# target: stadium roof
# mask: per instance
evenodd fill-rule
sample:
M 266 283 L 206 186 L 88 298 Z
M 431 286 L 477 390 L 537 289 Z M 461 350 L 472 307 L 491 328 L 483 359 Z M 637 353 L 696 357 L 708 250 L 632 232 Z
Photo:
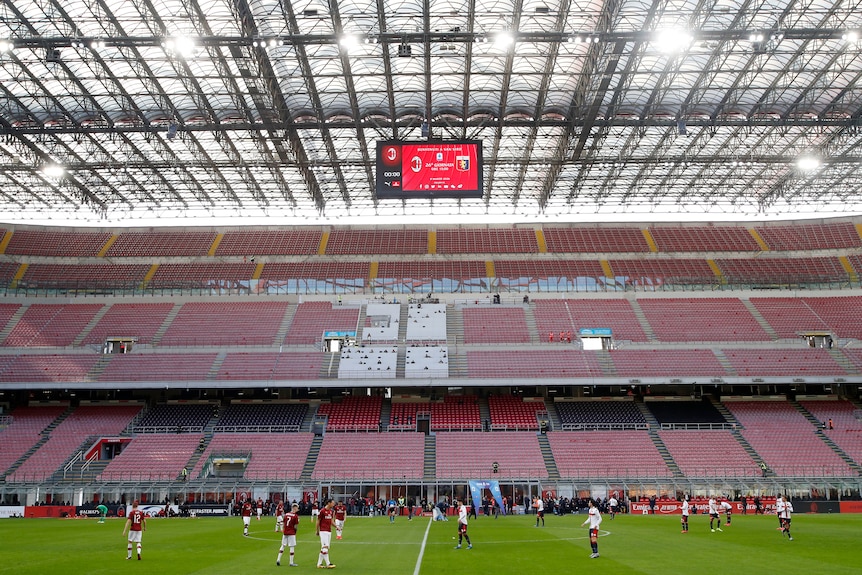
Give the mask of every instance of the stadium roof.
M 148 220 L 230 218 L 239 224 L 261 217 L 278 224 L 362 217 L 477 222 L 492 220 L 742 219 L 797 216 L 802 209 L 825 215 L 862 212 L 862 3 L 858 0 L 376 0 L 10 0 L 0 4 L 0 212 L 4 221 L 68 221 L 134 224 Z M 381 200 L 375 196 L 375 141 L 389 139 L 422 140 L 478 139 L 484 146 L 484 195 L 481 199 Z

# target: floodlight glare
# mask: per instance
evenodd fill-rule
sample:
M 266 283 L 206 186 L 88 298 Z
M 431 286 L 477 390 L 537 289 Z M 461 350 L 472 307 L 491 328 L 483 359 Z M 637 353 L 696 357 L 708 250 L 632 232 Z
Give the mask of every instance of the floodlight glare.
M 689 47 L 693 39 L 691 35 L 683 31 L 677 30 L 665 30 L 658 32 L 655 41 L 655 45 L 659 51 L 666 53 L 678 52 L 684 50 Z
M 815 170 L 820 167 L 821 163 L 819 159 L 812 157 L 808 156 L 804 156 L 797 160 L 797 166 L 800 170 L 805 171 L 811 171 Z
M 42 171 L 45 176 L 53 178 L 58 178 L 64 176 L 65 170 L 63 166 L 57 164 L 51 163 L 52 164 L 47 164 L 42 167 Z
M 339 39 L 339 44 L 343 47 L 349 49 L 354 47 L 359 44 L 358 38 L 354 35 L 350 34 L 346 34 Z
M 494 46 L 498 48 L 507 48 L 514 44 L 515 40 L 513 35 L 509 32 L 501 32 L 495 36 L 494 41 Z

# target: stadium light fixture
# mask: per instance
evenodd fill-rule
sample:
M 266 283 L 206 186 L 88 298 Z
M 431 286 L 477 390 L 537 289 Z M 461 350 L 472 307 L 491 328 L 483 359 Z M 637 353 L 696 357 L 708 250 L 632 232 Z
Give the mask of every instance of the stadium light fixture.
M 62 165 L 54 163 L 47 163 L 42 168 L 42 172 L 46 177 L 53 178 L 58 178 L 62 177 L 65 173 L 65 169 Z
M 653 44 L 661 53 L 674 53 L 684 51 L 691 45 L 693 38 L 690 34 L 684 31 L 672 29 L 659 31 L 656 35 Z
M 500 49 L 507 49 L 515 43 L 515 37 L 511 32 L 505 31 L 497 34 L 494 38 L 494 47 Z
M 339 45 L 349 50 L 354 47 L 359 45 L 359 40 L 355 35 L 351 34 L 344 34 L 339 40 Z
M 189 36 L 178 36 L 166 38 L 162 43 L 162 46 L 168 54 L 182 58 L 186 58 L 193 57 L 197 51 L 196 38 Z
M 810 172 L 818 169 L 821 165 L 821 161 L 817 158 L 810 156 L 803 156 L 798 159 L 796 163 L 797 167 L 802 171 L 806 172 Z

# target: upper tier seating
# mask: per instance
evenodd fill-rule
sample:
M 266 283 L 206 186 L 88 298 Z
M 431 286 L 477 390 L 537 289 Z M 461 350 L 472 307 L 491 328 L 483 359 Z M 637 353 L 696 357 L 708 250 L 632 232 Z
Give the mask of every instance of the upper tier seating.
M 178 479 L 182 470 L 186 465 L 203 438 L 202 434 L 177 434 L 149 434 L 139 435 L 129 442 L 121 453 L 113 459 L 97 477 L 97 481 L 170 481 Z
M 467 351 L 467 367 L 469 377 L 504 378 L 521 377 L 525 378 L 568 377 L 600 377 L 604 374 L 594 351 L 580 351 L 571 347 L 562 349 L 550 349 L 541 351 L 517 350 Z
M 28 481 L 42 481 L 59 471 L 63 464 L 80 449 L 87 447 L 81 444 L 89 437 L 94 436 L 119 434 L 142 409 L 142 405 L 114 405 L 83 405 L 78 407 L 53 430 L 47 442 L 31 455 L 11 474 L 7 477 L 7 481 L 13 482 Z
M 125 232 L 121 233 L 107 251 L 106 257 L 150 257 L 173 256 L 206 256 L 218 233 L 207 231 L 181 231 L 179 232 Z
M 326 246 L 326 254 L 335 255 L 424 254 L 428 251 L 427 231 L 419 229 L 367 230 L 347 230 L 337 229 L 330 232 L 329 238 Z
M 103 304 L 45 304 L 35 303 L 30 305 L 21 318 L 17 321 L 2 345 L 6 347 L 59 347 L 71 345 L 98 312 L 103 308 Z
M 268 381 L 278 382 L 286 380 L 310 380 L 319 378 L 324 361 L 325 352 L 237 352 L 227 353 L 219 368 L 217 379 L 221 380 Z
M 203 429 L 213 415 L 216 406 L 211 403 L 183 403 L 158 404 L 148 409 L 137 423 L 134 430 L 138 433 L 156 433 L 176 431 L 180 429 L 187 431 L 197 431 Z
M 650 248 L 641 230 L 636 227 L 621 227 L 617 228 L 605 227 L 585 228 L 545 227 L 543 231 L 549 253 L 610 253 L 633 252 L 648 252 Z
M 83 339 L 83 344 L 103 344 L 108 337 L 134 337 L 137 344 L 148 344 L 152 342 L 154 336 L 174 307 L 173 303 L 118 303 L 112 305 Z
M 665 284 L 711 284 L 716 282 L 716 276 L 705 259 L 613 259 L 608 262 L 613 273 L 613 277 L 621 286 L 645 289 L 658 288 Z
M 621 377 L 655 377 L 698 376 L 721 377 L 726 376 L 726 371 L 712 350 L 647 349 L 617 349 L 610 351 L 610 356 L 617 374 Z
M 743 436 L 773 472 L 780 476 L 790 477 L 809 476 L 850 476 L 856 474 L 840 456 L 832 450 L 817 434 L 817 429 L 798 411 L 788 401 L 724 401 L 725 405 L 744 428 L 741 432 Z
M 760 477 L 762 473 L 758 465 L 746 451 L 730 430 L 664 430 L 659 432 L 659 436 L 681 471 L 688 477 Z
M 313 345 L 321 342 L 325 331 L 356 331 L 359 317 L 359 308 L 349 306 L 334 306 L 329 302 L 306 302 L 298 305 L 284 342 L 288 345 Z
M 449 376 L 449 354 L 447 346 L 412 346 L 405 349 L 405 378 L 444 378 Z
M 396 293 L 403 292 L 424 291 L 424 287 L 442 286 L 441 291 L 459 291 L 470 292 L 474 282 L 478 282 L 487 277 L 487 269 L 484 261 L 477 260 L 451 261 L 431 260 L 411 261 L 404 260 L 400 261 L 383 261 L 379 262 L 376 285 L 387 288 Z M 477 286 L 476 291 L 487 291 Z
M 289 230 L 235 230 L 225 232 L 215 252 L 215 256 L 246 256 L 250 257 L 268 255 L 312 255 L 317 253 L 322 235 L 321 230 Z
M 567 291 L 573 289 L 592 291 L 607 281 L 600 262 L 596 260 L 568 260 L 531 259 L 527 260 L 495 260 L 494 272 L 502 288 L 510 290 L 530 290 L 543 291 L 554 290 Z
M 295 480 L 299 479 L 314 437 L 313 433 L 237 433 L 215 432 L 207 447 L 190 473 L 190 477 L 198 479 L 210 458 L 221 456 L 249 456 L 243 476 L 247 480 L 257 481 L 270 480 Z
M 442 401 L 432 401 L 431 406 L 431 416 L 430 427 L 432 431 L 461 430 L 481 430 L 481 418 L 478 400 L 475 396 L 469 395 L 460 396 L 454 395 L 446 395 Z
M 672 475 L 647 431 L 554 431 L 547 435 L 559 473 L 563 479 L 583 480 L 588 479 L 667 477 Z
M 843 367 L 836 362 L 826 349 L 814 348 L 802 348 L 790 350 L 770 349 L 724 349 L 723 353 L 732 366 L 737 375 L 744 377 L 770 376 L 799 377 L 826 376 L 842 376 L 847 374 Z
M 0 280 L 3 286 L 7 286 L 11 284 L 13 279 L 18 271 L 19 267 L 18 263 L 12 262 L 0 262 Z
M 327 433 L 323 439 L 312 476 L 313 480 L 365 479 L 417 480 L 422 478 L 424 470 L 424 434 L 418 433 Z
M 217 293 L 223 290 L 229 293 L 239 286 L 247 286 L 255 271 L 255 263 L 235 263 L 210 262 L 206 263 L 160 264 L 147 284 L 148 287 L 156 289 L 163 288 L 201 288 L 212 290 Z
M 182 306 L 160 341 L 160 346 L 213 346 L 236 345 L 259 345 L 272 346 L 276 341 L 276 336 L 284 320 L 289 303 L 268 301 L 242 302 L 226 302 L 190 302 Z
M 862 465 L 862 419 L 859 418 L 862 414 L 853 403 L 845 400 L 799 400 L 803 407 L 809 411 L 812 415 L 825 424 L 831 420 L 833 425 L 833 429 L 822 429 L 823 433 L 828 437 L 841 449 L 858 464 Z
M 4 253 L 8 255 L 43 256 L 74 257 L 88 257 L 96 256 L 111 236 L 110 232 L 68 232 L 53 230 L 18 230 L 13 233 Z
M 758 251 L 762 249 L 748 230 L 744 227 L 695 225 L 688 227 L 651 227 L 649 231 L 660 252 L 689 252 Z
M 484 228 L 451 228 L 437 230 L 437 253 L 442 254 L 508 253 L 538 253 L 539 249 L 534 230 L 525 228 L 510 228 L 506 229 Z
M 690 424 L 705 425 L 717 424 L 722 425 L 728 423 L 715 406 L 709 401 L 650 400 L 645 402 L 646 406 L 660 424 Z
M 508 395 L 491 395 L 488 399 L 491 429 L 539 430 L 539 426 L 537 414 L 547 412 L 546 406 L 542 400 L 526 401 L 521 398 Z
M 65 405 L 34 405 L 16 407 L 11 413 L 11 422 L 4 428 L 0 428 L 0 470 L 0 476 L 4 475 L 7 470 L 22 456 L 42 438 L 42 431 L 69 408 Z
M 309 261 L 293 263 L 280 262 L 276 263 L 266 263 L 263 267 L 258 288 L 261 292 L 280 293 L 332 293 L 362 289 L 368 280 L 370 269 L 370 262 L 337 262 L 325 261 Z
M 423 303 L 411 303 L 408 307 L 408 313 L 406 333 L 406 341 L 436 341 L 443 342 L 447 341 L 447 313 L 445 304 Z
M 805 224 L 759 226 L 754 229 L 773 251 L 790 251 L 857 248 L 862 247 L 862 241 L 853 223 L 849 222 Z
M 150 267 L 148 264 L 109 264 L 105 263 L 93 264 L 61 264 L 33 263 L 28 266 L 18 285 L 19 287 L 74 290 L 79 288 L 87 290 L 100 291 L 109 290 L 113 288 L 136 289 L 142 284 Z
M 763 256 L 756 258 L 716 259 L 716 263 L 721 270 L 724 277 L 730 283 L 746 283 L 775 285 L 806 282 L 814 283 L 835 282 L 845 282 L 850 280 L 848 273 L 842 266 L 838 257 L 803 257 L 795 258 Z
M 211 371 L 218 354 L 214 352 L 204 353 L 114 354 L 97 379 L 101 382 L 119 382 L 142 381 L 162 382 L 193 381 L 203 381 L 209 379 Z
M 543 459 L 536 433 L 527 431 L 497 431 L 492 433 L 472 432 L 437 432 L 436 437 L 436 475 L 438 479 L 485 478 L 493 477 L 493 466 L 496 461 L 499 473 L 511 477 L 542 479 L 548 477 L 548 472 Z
M 247 431 L 266 432 L 299 431 L 308 410 L 308 403 L 282 403 L 278 402 L 268 403 L 235 401 L 221 411 L 214 430 L 221 432 L 243 432 Z
M 530 335 L 523 307 L 498 306 L 487 307 L 467 307 L 463 309 L 464 342 L 468 344 L 509 343 L 529 343 Z
M 602 400 L 570 401 L 558 401 L 554 404 L 560 418 L 564 430 L 593 429 L 635 428 L 646 428 L 646 420 L 632 399 Z
M 101 356 L 93 354 L 55 354 L 51 355 L 37 354 L 29 354 L 13 356 L 0 356 L 0 382 L 9 382 L 19 384 L 25 382 L 68 382 L 73 383 L 90 381 L 88 375 L 98 362 Z
M 689 342 L 698 341 L 769 341 L 770 337 L 740 300 L 723 298 L 691 298 L 651 299 L 641 298 L 638 302 L 655 334 L 662 341 L 668 342 L 673 341 Z
M 378 396 L 361 397 L 357 396 L 346 396 L 341 401 L 329 403 L 321 403 L 317 411 L 318 416 L 327 415 L 327 431 L 378 431 L 381 425 L 381 412 L 382 398 Z
M 391 345 L 375 345 L 364 344 L 360 347 L 354 346 L 346 346 L 341 348 L 338 370 L 339 379 L 395 378 L 398 352 L 397 346 Z

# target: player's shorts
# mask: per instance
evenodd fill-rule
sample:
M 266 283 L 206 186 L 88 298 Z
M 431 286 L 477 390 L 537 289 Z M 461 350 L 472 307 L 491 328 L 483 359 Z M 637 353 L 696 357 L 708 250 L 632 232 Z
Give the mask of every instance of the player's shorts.
M 243 516 L 243 524 L 247 527 L 250 523 L 251 516 Z
M 719 513 L 710 513 L 710 517 L 714 519 L 719 519 Z
M 276 526 L 279 531 L 281 531 L 283 527 L 283 519 L 280 517 L 278 517 L 276 522 Z
M 319 531 L 319 535 L 321 543 L 321 547 L 329 547 L 331 540 L 331 532 L 327 531 Z
M 332 522 L 334 522 L 334 526 L 339 530 L 343 529 L 344 524 L 344 520 L 337 520 L 337 519 Z
M 544 510 L 537 510 L 537 516 L 540 518 L 544 518 Z
M 617 513 L 617 506 L 611 506 L 610 508 L 610 512 L 613 513 Z
M 590 528 L 589 530 L 589 534 L 590 538 L 597 538 L 599 533 L 599 529 L 597 528 Z
M 262 508 L 257 508 L 257 515 L 259 518 L 262 514 Z
M 467 524 L 459 523 L 458 526 L 458 533 L 461 534 L 466 535 L 468 526 Z
M 317 509 L 313 509 L 311 513 L 312 518 L 313 517 L 317 517 L 319 514 L 319 510 Z
M 789 526 L 791 523 L 791 518 L 781 518 L 781 520 L 784 524 Z
M 141 543 L 142 539 L 142 531 L 129 531 L 128 541 Z
M 282 547 L 287 546 L 292 547 L 296 547 L 296 535 L 283 535 L 282 540 L 282 544 L 281 542 Z

